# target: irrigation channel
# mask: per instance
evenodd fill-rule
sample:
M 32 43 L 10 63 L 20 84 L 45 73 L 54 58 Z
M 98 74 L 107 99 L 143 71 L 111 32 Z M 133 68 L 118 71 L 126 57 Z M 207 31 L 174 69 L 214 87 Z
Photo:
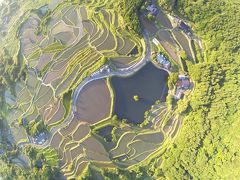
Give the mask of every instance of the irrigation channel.
M 62 123 L 55 127 L 50 130 L 47 141 L 43 144 L 41 145 L 34 143 L 33 144 L 32 138 L 28 138 L 30 142 L 23 142 L 18 144 L 19 146 L 30 145 L 34 146 L 38 148 L 44 148 L 50 145 L 50 141 L 53 134 L 60 129 L 68 125 L 76 114 L 77 110 L 76 106 L 78 97 L 81 91 L 84 87 L 84 86 L 93 81 L 103 79 L 105 78 L 114 76 L 123 77 L 131 76 L 132 75 L 138 71 L 150 61 L 151 53 L 150 41 L 148 33 L 143 28 L 143 37 L 146 45 L 144 48 L 142 55 L 142 59 L 137 63 L 132 65 L 132 66 L 125 68 L 121 68 L 114 71 L 110 70 L 111 71 L 102 71 L 102 72 L 99 70 L 83 80 L 78 86 L 74 92 L 73 95 L 72 105 L 71 110 L 68 116 L 63 123 Z M 103 66 L 102 69 L 104 68 Z

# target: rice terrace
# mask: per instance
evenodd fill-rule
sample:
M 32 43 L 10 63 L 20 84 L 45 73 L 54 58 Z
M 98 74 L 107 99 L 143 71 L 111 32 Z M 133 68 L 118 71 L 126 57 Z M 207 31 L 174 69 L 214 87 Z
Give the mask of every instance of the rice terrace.
M 5 59 L 9 59 L 3 66 L 7 68 L 14 65 L 5 72 L 4 82 L 10 86 L 1 91 L 4 100 L 1 106 L 3 112 L 1 116 L 6 120 L 2 125 L 0 144 L 0 155 L 8 157 L 4 159 L 24 179 L 71 179 L 142 179 L 149 177 L 162 177 L 161 170 L 153 174 L 153 168 L 161 168 L 168 160 L 163 155 L 170 149 L 176 147 L 175 140 L 180 132 L 183 124 L 183 114 L 189 110 L 189 103 L 186 98 L 191 97 L 195 87 L 195 83 L 189 73 L 189 68 L 205 61 L 204 48 L 200 38 L 196 35 L 192 28 L 192 24 L 185 19 L 169 12 L 154 1 L 122 0 L 113 1 L 99 0 L 85 0 L 81 1 L 73 0 L 42 0 L 38 1 L 30 0 L 23 1 L 8 0 L 1 6 L 6 9 L 0 13 L 3 18 L 0 37 L 2 45 L 0 53 Z M 18 10 L 16 15 L 9 13 L 8 9 Z M 150 171 L 143 170 L 149 165 Z M 26 169 L 31 169 L 28 173 L 24 174 Z

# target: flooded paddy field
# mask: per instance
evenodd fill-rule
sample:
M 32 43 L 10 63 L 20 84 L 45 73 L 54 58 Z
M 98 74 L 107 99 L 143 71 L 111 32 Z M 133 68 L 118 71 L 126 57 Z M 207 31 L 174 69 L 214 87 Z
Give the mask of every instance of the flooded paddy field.
M 172 29 L 173 27 L 170 21 L 167 16 L 164 12 L 160 10 L 160 11 L 157 16 L 156 18 L 165 28 Z
M 149 33 L 151 35 L 153 35 L 157 33 L 158 29 L 153 23 L 146 18 L 143 18 L 143 25 Z

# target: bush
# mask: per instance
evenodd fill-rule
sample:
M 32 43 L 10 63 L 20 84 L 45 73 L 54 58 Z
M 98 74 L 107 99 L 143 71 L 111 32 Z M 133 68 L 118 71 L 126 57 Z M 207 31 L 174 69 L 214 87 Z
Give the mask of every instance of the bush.
M 172 109 L 173 108 L 173 104 L 174 100 L 172 95 L 170 94 L 169 93 L 166 99 L 166 102 L 169 109 Z

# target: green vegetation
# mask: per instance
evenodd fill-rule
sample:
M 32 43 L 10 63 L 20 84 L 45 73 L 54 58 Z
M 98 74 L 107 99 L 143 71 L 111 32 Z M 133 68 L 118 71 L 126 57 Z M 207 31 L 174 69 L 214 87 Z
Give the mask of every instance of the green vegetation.
M 144 114 L 144 121 L 140 124 L 139 125 L 141 128 L 147 126 L 148 125 L 150 121 L 149 120 L 149 111 L 146 111 Z
M 201 63 L 204 61 L 202 53 L 202 51 L 199 46 L 196 42 L 197 41 L 191 41 L 193 47 L 195 48 L 196 60 Z
M 178 101 L 176 111 L 183 116 L 183 121 L 181 130 L 174 141 L 164 154 L 160 151 L 150 158 L 149 161 L 127 171 L 116 169 L 107 169 L 100 171 L 94 167 L 90 167 L 88 176 L 93 177 L 96 172 L 102 176 L 116 179 L 127 178 L 133 178 L 146 179 L 149 177 L 157 179 L 235 179 L 239 177 L 240 168 L 239 145 L 238 141 L 239 133 L 238 129 L 240 109 L 238 105 L 239 79 L 239 48 L 238 44 L 240 43 L 238 38 L 239 30 L 238 25 L 240 14 L 239 4 L 235 1 L 219 1 L 215 0 L 211 1 L 192 1 L 181 0 L 177 1 L 171 0 L 159 0 L 159 2 L 166 10 L 174 10 L 174 13 L 184 17 L 192 23 L 194 30 L 202 40 L 204 49 L 200 49 L 195 45 L 198 52 L 203 51 L 205 62 L 201 56 L 197 57 L 198 61 L 195 65 L 182 54 L 181 63 L 183 70 L 188 71 L 195 84 L 194 91 L 190 96 Z M 177 77 L 177 74 L 172 74 L 169 83 L 170 87 Z M 168 105 L 172 105 L 172 99 L 170 95 L 167 100 Z M 171 113 L 164 117 L 170 117 Z M 179 126 L 178 122 L 175 127 Z
M 28 133 L 30 135 L 34 137 L 40 133 L 45 131 L 47 130 L 45 125 L 43 121 L 38 119 L 34 120 L 36 121 L 32 121 L 27 125 L 26 130 Z
M 133 100 L 137 102 L 138 100 L 139 102 L 139 96 L 138 95 L 134 95 L 133 98 Z
M 117 141 L 116 135 L 116 131 L 117 129 L 118 128 L 114 127 L 111 132 L 112 137 L 112 141 L 115 142 Z
M 168 79 L 168 87 L 169 89 L 173 89 L 175 85 L 176 81 L 177 83 L 178 77 L 178 73 L 174 72 L 172 73 L 170 73 Z
M 203 50 L 207 60 L 203 62 L 199 60 L 199 64 L 195 65 L 188 61 L 186 63 L 190 76 L 195 81 L 195 88 L 193 93 L 185 99 L 179 101 L 177 106 L 177 111 L 181 112 L 184 117 L 181 130 L 175 140 L 166 153 L 157 155 L 146 164 L 133 170 L 136 172 L 140 169 L 143 178 L 151 177 L 167 179 L 236 179 L 239 175 L 239 163 L 240 163 L 238 138 L 239 136 L 238 126 L 239 122 L 239 114 L 240 110 L 238 104 L 239 80 L 239 55 L 237 52 L 240 47 L 237 45 L 240 43 L 238 38 L 239 30 L 238 25 L 240 14 L 239 4 L 235 1 L 219 1 L 215 0 L 211 1 L 189 1 L 184 0 L 174 1 L 160 0 L 159 2 L 168 10 L 174 9 L 175 14 L 181 14 L 194 24 L 194 29 L 202 39 L 204 46 Z M 126 176 L 126 171 L 117 176 Z M 159 159 L 164 160 L 159 165 Z M 107 169 L 104 173 L 110 172 Z M 128 175 L 133 174 L 128 171 Z
M 133 31 L 140 35 L 141 33 L 141 28 L 139 19 L 138 14 L 139 11 L 141 6 L 141 0 L 117 0 L 116 7 L 118 12 L 123 16 L 125 23 L 125 25 L 128 29 Z M 114 3 L 115 5 L 115 2 Z
M 64 115 L 64 119 L 68 116 L 71 108 L 72 98 L 72 93 L 73 95 L 72 90 L 69 91 L 63 95 L 63 105 L 66 111 Z
M 0 119 L 4 124 L 4 136 L 0 142 L 11 141 L 10 144 L 15 145 L 15 143 L 22 147 L 29 143 L 26 135 L 35 136 L 44 131 L 51 131 L 55 136 L 54 127 L 61 126 L 63 121 L 67 118 L 71 110 L 73 93 L 77 86 L 85 79 L 100 69 L 103 65 L 108 64 L 117 68 L 116 63 L 121 63 L 127 66 L 139 60 L 142 53 L 141 29 L 136 10 L 140 6 L 140 2 L 119 0 L 117 4 L 107 1 L 85 2 L 67 1 L 61 2 L 44 0 L 36 2 L 29 0 L 23 1 L 7 0 L 1 5 L 0 14 L 1 18 L 0 23 L 0 36 L 1 48 L 0 53 L 1 57 L 0 66 Z M 53 154 L 47 149 L 37 149 L 31 150 L 27 153 L 21 151 L 7 152 L 7 159 L 15 158 L 16 160 L 3 162 L 4 169 L 9 168 L 5 173 L 1 171 L 1 176 L 5 179 L 9 178 L 18 179 L 56 179 L 59 172 L 58 163 L 59 156 L 59 146 L 54 146 L 54 143 L 64 139 L 69 140 L 69 136 L 60 135 L 56 141 L 51 141 L 51 146 L 58 151 L 58 154 Z M 80 130 L 75 129 L 71 127 L 69 132 L 73 138 L 81 138 L 77 141 L 92 141 L 86 144 L 91 145 L 93 139 L 101 149 L 102 145 L 98 141 L 93 138 L 89 138 L 90 130 L 89 125 L 81 124 L 77 124 Z M 86 159 L 79 161 L 82 165 L 66 161 L 68 169 L 61 165 L 61 173 L 74 178 L 80 175 L 87 165 Z M 25 166 L 18 167 L 19 158 L 16 155 L 22 156 L 23 154 L 29 157 L 31 162 L 30 166 L 31 170 L 27 171 Z M 48 3 L 46 13 L 41 12 L 40 7 L 45 8 Z M 80 158 L 80 153 L 71 156 L 74 158 Z M 136 48 L 138 52 L 128 56 Z M 112 8 L 113 5 L 120 8 L 118 13 L 116 8 Z M 115 132 L 113 130 L 113 141 L 117 141 L 114 136 Z M 77 119 L 69 119 L 70 122 L 75 122 Z M 88 130 L 85 135 L 83 130 Z M 89 151 L 90 155 L 96 156 Z M 110 61 L 115 58 L 117 61 Z M 63 130 L 65 126 L 58 130 Z M 70 169 L 73 174 L 69 173 Z
M 168 106 L 168 108 L 172 109 L 173 107 L 173 100 L 174 100 L 172 95 L 170 94 L 169 93 L 166 99 L 166 102 Z
M 155 21 L 155 17 L 151 14 L 149 13 L 147 16 L 147 18 L 151 21 Z
M 25 0 L 6 0 L 0 7 L 0 109 L 1 153 L 4 149 L 0 162 L 0 177 L 4 179 L 59 179 L 61 174 L 70 179 L 80 178 L 87 179 L 151 179 L 236 179 L 240 176 L 239 114 L 240 70 L 239 41 L 240 4 L 235 0 L 213 0 L 209 1 L 197 0 L 158 0 L 161 7 L 190 24 L 197 36 L 190 44 L 190 51 L 197 55 L 190 59 L 183 46 L 178 54 L 180 58 L 179 62 L 168 54 L 163 46 L 156 47 L 171 61 L 172 67 L 168 82 L 169 89 L 173 92 L 178 76 L 178 72 L 180 68 L 189 74 L 194 84 L 194 91 L 183 99 L 176 102 L 171 94 L 167 95 L 166 103 L 156 102 L 145 114 L 144 121 L 138 125 L 131 124 L 125 119 L 119 120 L 117 116 L 113 115 L 91 126 L 78 116 L 69 116 L 71 109 L 73 93 L 77 86 L 85 79 L 100 69 L 103 65 L 108 64 L 115 70 L 119 64 L 127 66 L 138 60 L 142 52 L 141 35 L 141 28 L 139 20 L 139 13 L 142 1 L 138 0 L 95 1 L 77 1 L 51 2 L 51 7 L 45 15 L 40 15 L 39 8 L 50 2 L 46 0 L 37 1 Z M 48 148 L 25 146 L 28 142 L 26 134 L 33 136 L 47 130 L 52 132 Z M 99 129 L 108 126 L 112 126 L 110 131 L 111 141 L 106 141 L 97 133 Z M 86 35 L 82 35 L 76 26 L 80 24 Z M 140 100 L 138 94 L 132 97 L 135 102 Z M 129 55 L 135 48 L 139 49 L 138 53 Z M 155 20 L 152 16 L 148 14 L 148 19 Z M 69 122 L 65 124 L 61 123 L 68 118 Z M 57 126 L 61 127 L 55 131 L 51 131 Z M 203 43 L 197 42 L 198 37 Z
M 0 176 L 4 179 L 48 179 L 48 180 L 52 179 L 56 179 L 60 178 L 60 172 L 58 167 L 57 156 L 56 151 L 50 148 L 39 150 L 30 146 L 26 146 L 23 150 L 19 149 L 17 149 L 13 151 L 9 151 L 7 155 L 3 157 L 0 161 Z M 23 169 L 22 165 L 27 163 L 27 158 L 25 157 L 29 157 L 31 161 L 29 163 L 28 167 L 24 167 L 28 169 Z M 15 160 L 13 159 L 18 159 L 20 164 L 16 165 L 10 162 Z M 19 156 L 20 152 L 24 154 L 25 155 Z M 15 158 L 13 158 L 13 154 L 15 151 Z M 8 157 L 12 157 L 10 159 L 6 158 Z
M 164 161 L 161 168 L 158 168 L 162 176 L 179 179 L 180 178 L 223 179 L 227 178 L 234 179 L 238 177 L 240 172 L 239 165 L 240 161 L 238 140 L 239 132 L 237 129 L 239 122 L 238 114 L 240 112 L 237 99 L 239 90 L 239 56 L 238 52 L 240 47 L 238 45 L 240 42 L 238 36 L 240 32 L 239 26 L 240 14 L 239 4 L 234 0 L 227 1 L 223 0 L 219 1 L 215 0 L 206 2 L 200 1 L 188 1 L 179 0 L 175 10 L 179 12 L 191 21 L 195 26 L 195 30 L 199 35 L 203 41 L 205 47 L 204 52 L 207 58 L 207 62 L 194 65 L 188 64 L 188 69 L 190 75 L 196 83 L 196 86 L 193 95 L 187 99 L 179 102 L 179 108 L 188 104 L 187 110 L 182 127 L 181 132 L 176 139 L 175 144 L 164 156 Z

